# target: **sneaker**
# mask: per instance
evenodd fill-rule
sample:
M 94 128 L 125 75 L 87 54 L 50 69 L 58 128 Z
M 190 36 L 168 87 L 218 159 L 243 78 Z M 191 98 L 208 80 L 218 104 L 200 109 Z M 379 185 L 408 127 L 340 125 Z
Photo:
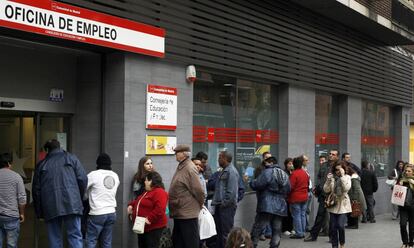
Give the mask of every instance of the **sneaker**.
M 287 231 L 286 230 L 283 234 L 287 236 L 290 236 L 291 234 L 291 232 Z
M 291 235 L 295 235 L 296 234 L 295 230 L 292 230 L 291 233 Z
M 262 234 L 261 236 L 260 234 L 259 240 L 264 241 L 266 240 L 266 237 Z

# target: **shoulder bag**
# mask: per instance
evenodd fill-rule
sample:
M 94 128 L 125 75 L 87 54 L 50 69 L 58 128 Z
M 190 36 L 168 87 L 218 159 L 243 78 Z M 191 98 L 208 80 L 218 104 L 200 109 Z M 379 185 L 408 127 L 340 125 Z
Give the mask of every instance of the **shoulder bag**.
M 334 193 L 332 191 L 326 198 L 324 203 L 325 207 L 326 208 L 330 208 L 336 205 L 336 197 Z
M 396 184 L 398 175 L 396 169 L 394 169 L 395 175 L 395 179 L 387 179 L 385 182 L 388 186 L 392 188 Z
M 145 192 L 141 199 L 138 202 L 136 210 L 136 216 L 132 230 L 134 232 L 138 234 L 142 234 L 144 233 L 145 225 L 145 217 L 142 217 L 138 216 L 138 212 L 140 203 L 143 198 L 144 198 L 147 193 L 148 192 Z

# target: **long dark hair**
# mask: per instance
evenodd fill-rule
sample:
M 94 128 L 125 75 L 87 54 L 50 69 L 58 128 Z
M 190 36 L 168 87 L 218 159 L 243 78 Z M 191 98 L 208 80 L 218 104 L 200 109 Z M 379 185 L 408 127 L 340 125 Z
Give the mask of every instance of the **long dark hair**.
M 139 160 L 138 167 L 137 171 L 134 177 L 134 181 L 141 183 L 143 183 L 143 182 L 145 179 L 146 174 L 148 174 L 148 173 L 145 169 L 145 168 L 144 164 L 149 160 L 151 159 L 152 161 L 151 157 L 147 156 L 144 156 Z

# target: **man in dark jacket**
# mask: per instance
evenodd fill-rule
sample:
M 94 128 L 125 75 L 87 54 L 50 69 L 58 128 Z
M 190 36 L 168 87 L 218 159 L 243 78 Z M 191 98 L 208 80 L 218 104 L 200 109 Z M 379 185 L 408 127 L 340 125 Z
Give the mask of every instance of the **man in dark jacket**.
M 62 238 L 62 223 L 64 223 L 67 234 L 69 246 L 75 248 L 82 247 L 81 218 L 83 211 L 82 199 L 87 185 L 87 176 L 80 162 L 77 157 L 61 149 L 60 144 L 57 140 L 53 139 L 47 142 L 44 147 L 48 154 L 45 159 L 40 162 L 36 168 L 33 180 L 33 197 L 37 218 L 44 218 L 47 225 L 48 237 L 50 247 L 62 247 L 63 243 Z
M 373 196 L 373 193 L 377 191 L 378 187 L 378 183 L 377 178 L 374 172 L 369 168 L 369 164 L 368 161 L 362 161 L 361 167 L 362 165 L 361 185 L 365 198 L 367 206 L 367 209 L 363 213 L 362 223 L 367 223 L 365 222 L 370 221 L 372 223 L 376 223 L 374 212 L 375 200 Z
M 317 196 L 319 205 L 318 206 L 318 210 L 313 227 L 312 228 L 309 235 L 304 239 L 305 242 L 316 241 L 320 231 L 325 226 L 327 221 L 329 217 L 328 213 L 324 205 L 324 203 L 326 196 L 324 192 L 323 187 L 326 181 L 327 174 L 332 171 L 330 170 L 339 159 L 339 151 L 335 149 L 331 149 L 329 154 L 328 161 L 321 165 L 320 169 L 317 175 L 317 178 L 315 186 L 315 190 L 314 194 Z
M 282 218 L 287 215 L 287 205 L 286 198 L 290 191 L 290 187 L 289 176 L 282 170 L 278 167 L 276 158 L 271 157 L 264 160 L 264 169 L 260 175 L 250 183 L 251 189 L 256 190 L 258 202 L 257 203 L 255 222 L 252 228 L 251 236 L 254 246 L 257 247 L 260 234 L 265 226 L 270 223 L 272 231 L 272 236 L 270 244 L 270 247 L 279 247 L 281 238 L 282 222 Z

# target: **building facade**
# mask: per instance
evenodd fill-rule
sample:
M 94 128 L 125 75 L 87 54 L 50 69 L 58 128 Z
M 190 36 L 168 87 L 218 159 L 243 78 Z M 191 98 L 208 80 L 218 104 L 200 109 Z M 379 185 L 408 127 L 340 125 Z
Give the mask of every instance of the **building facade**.
M 152 147 L 159 147 L 160 141 L 148 141 L 148 136 L 176 138 L 177 144 L 192 144 L 193 152 L 204 151 L 209 155 L 209 164 L 215 171 L 219 150 L 230 150 L 234 155 L 234 162 L 241 175 L 250 176 L 251 169 L 264 151 L 270 151 L 282 163 L 285 158 L 306 154 L 312 162 L 308 168 L 313 179 L 318 169 L 318 156 L 326 154 L 332 148 L 351 153 L 353 163 L 360 165 L 361 158 L 370 161 L 379 179 L 380 187 L 377 198 L 376 213 L 384 213 L 390 210 L 389 196 L 390 192 L 384 182 L 389 170 L 401 159 L 407 161 L 409 157 L 410 110 L 412 103 L 413 59 L 399 46 L 412 44 L 414 40 L 410 27 L 386 10 L 404 6 L 403 1 L 382 1 L 390 4 L 373 7 L 361 1 L 186 1 L 122 1 L 110 0 L 100 1 L 72 0 L 53 2 L 42 0 L 43 5 L 55 6 L 56 12 L 63 11 L 59 6 L 95 12 L 90 14 L 92 20 L 101 14 L 151 26 L 165 31 L 165 51 L 156 53 L 84 40 L 47 34 L 42 35 L 18 25 L 12 26 L 0 22 L 0 49 L 4 58 L 1 62 L 0 119 L 0 152 L 14 152 L 15 169 L 25 177 L 26 189 L 30 191 L 34 165 L 41 155 L 41 145 L 48 139 L 58 137 L 65 149 L 78 155 L 87 172 L 94 169 L 97 155 L 102 151 L 112 155 L 113 169 L 120 175 L 121 185 L 118 192 L 117 222 L 114 231 L 114 247 L 129 247 L 136 244 L 126 212 L 127 202 L 132 199 L 131 183 L 139 160 Z M 176 119 L 174 128 L 148 128 L 148 84 L 176 89 L 176 110 L 171 110 Z M 22 247 L 45 247 L 47 240 L 44 223 L 36 219 L 30 205 L 27 210 L 28 220 L 22 227 L 20 243 Z M 247 193 L 237 210 L 236 223 L 250 230 L 255 208 L 256 194 Z M 153 155 L 154 164 L 168 188 L 177 164 L 173 155 Z M 195 83 L 186 82 L 187 65 L 195 65 L 197 76 Z M 107 37 L 115 38 L 108 29 Z M 2 8 L 11 17 L 12 11 Z

